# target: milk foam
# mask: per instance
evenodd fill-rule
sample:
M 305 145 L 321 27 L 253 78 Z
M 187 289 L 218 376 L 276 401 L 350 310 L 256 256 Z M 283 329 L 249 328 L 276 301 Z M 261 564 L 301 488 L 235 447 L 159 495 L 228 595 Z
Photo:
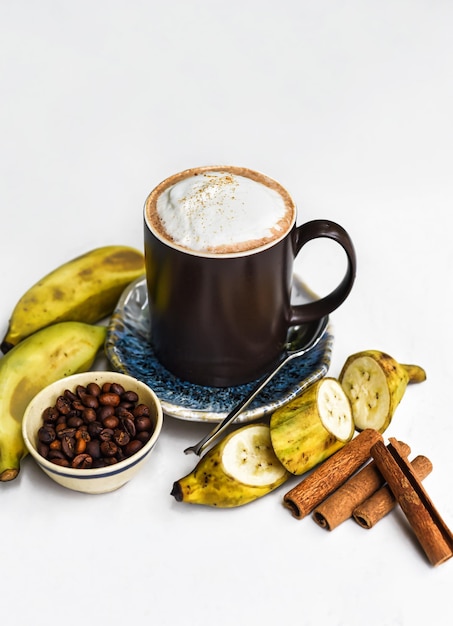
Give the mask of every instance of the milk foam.
M 254 248 L 279 238 L 288 230 L 292 218 L 292 214 L 281 195 L 275 190 L 264 184 L 248 178 L 227 172 L 206 171 L 182 180 L 165 190 L 157 199 L 156 209 L 160 222 L 168 237 L 177 244 L 185 248 L 196 251 L 211 251 L 219 253 L 233 252 Z

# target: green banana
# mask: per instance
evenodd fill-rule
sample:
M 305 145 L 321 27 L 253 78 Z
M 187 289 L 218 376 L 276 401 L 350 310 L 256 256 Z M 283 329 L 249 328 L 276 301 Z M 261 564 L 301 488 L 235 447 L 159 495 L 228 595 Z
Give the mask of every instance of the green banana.
M 98 352 L 104 344 L 107 328 L 78 322 L 62 322 L 50 326 L 35 333 L 21 342 L 0 359 L 0 481 L 4 482 L 16 478 L 20 469 L 20 462 L 27 452 L 23 439 L 21 429 L 22 417 L 29 402 L 38 392 L 52 382 L 75 373 L 89 370 Z
M 35 332 L 54 323 L 65 321 L 78 321 L 94 324 L 112 313 L 121 294 L 125 287 L 145 272 L 144 255 L 139 251 L 128 246 L 112 245 L 94 249 L 60 266 L 45 276 L 28 290 L 24 294 L 17 303 L 12 313 L 6 334 L 1 344 L 1 350 L 5 354 L 15 345 Z
M 383 434 L 388 427 L 409 383 L 418 383 L 426 380 L 426 372 L 417 365 L 407 365 L 398 363 L 394 358 L 384 352 L 376 350 L 366 350 L 351 355 L 346 361 L 340 373 L 339 380 L 351 404 L 356 430 L 371 428 Z
M 326 459 L 342 447 L 354 436 L 354 424 L 349 400 L 337 380 L 333 378 L 327 377 L 316 382 L 300 395 L 273 413 L 270 420 L 270 434 L 273 448 L 277 457 L 286 469 L 294 475 L 299 475 L 311 469 Z
M 254 424 L 241 427 L 228 435 L 203 456 L 192 472 L 174 483 L 171 494 L 179 502 L 185 502 L 223 508 L 237 507 L 250 502 L 271 492 L 288 479 L 290 475 L 276 458 L 271 445 L 268 426 L 264 424 Z

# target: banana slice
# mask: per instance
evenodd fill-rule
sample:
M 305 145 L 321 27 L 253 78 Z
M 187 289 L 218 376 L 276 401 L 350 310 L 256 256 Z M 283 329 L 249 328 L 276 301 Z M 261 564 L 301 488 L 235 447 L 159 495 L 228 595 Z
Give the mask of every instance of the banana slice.
M 351 355 L 347 360 L 341 371 L 339 380 L 351 404 L 353 417 L 356 429 L 361 431 L 367 428 L 371 428 L 383 433 L 388 427 L 409 383 L 421 382 L 426 379 L 426 373 L 422 368 L 416 365 L 407 365 L 401 364 L 384 352 L 375 350 L 368 350 Z
M 270 433 L 273 448 L 277 457 L 287 470 L 293 474 L 299 475 L 311 469 L 330 456 L 352 438 L 354 433 L 354 425 L 350 403 L 339 382 L 335 378 L 326 377 L 311 385 L 304 393 L 273 413 L 270 423 Z
M 271 444 L 268 426 L 261 425 L 239 430 L 224 445 L 222 460 L 224 469 L 227 474 L 237 481 L 246 485 L 262 487 L 276 482 L 286 473 L 276 457 Z
M 262 424 L 253 424 L 242 427 L 231 433 L 209 451 L 199 462 L 192 472 L 174 483 L 171 493 L 178 502 L 187 502 L 223 508 L 243 505 L 267 494 L 275 489 L 289 478 L 289 474 L 276 457 L 272 447 L 268 425 Z
M 325 429 L 340 441 L 343 442 L 349 441 L 352 437 L 354 432 L 353 427 L 351 410 L 349 402 L 342 388 L 336 380 L 332 378 L 325 378 L 319 382 L 317 390 L 318 394 L 317 400 L 319 417 Z

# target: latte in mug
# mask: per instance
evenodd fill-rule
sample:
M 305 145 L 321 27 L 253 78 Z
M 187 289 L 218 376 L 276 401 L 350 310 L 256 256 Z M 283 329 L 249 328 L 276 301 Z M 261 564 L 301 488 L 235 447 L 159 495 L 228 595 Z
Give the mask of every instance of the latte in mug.
M 195 253 L 230 254 L 253 250 L 277 241 L 285 235 L 291 227 L 295 218 L 294 206 L 285 190 L 274 181 L 254 173 L 253 177 L 247 176 L 229 171 L 201 171 L 178 181 L 166 188 L 156 198 L 155 207 L 148 207 L 147 217 L 154 228 L 163 238 L 176 245 Z
M 345 300 L 354 282 L 356 267 L 355 251 L 348 234 L 340 225 L 325 219 L 315 220 L 296 226 L 296 206 L 288 192 L 276 181 L 257 171 L 235 166 L 203 166 L 176 173 L 160 183 L 147 197 L 144 209 L 144 231 L 146 274 L 149 300 L 151 344 L 155 354 L 164 367 L 179 378 L 199 385 L 221 387 L 244 384 L 257 379 L 274 367 L 284 348 L 289 327 L 310 322 L 330 313 Z M 306 242 L 320 237 L 331 238 L 342 246 L 347 256 L 347 271 L 339 286 L 325 297 L 305 304 L 292 304 L 293 261 Z

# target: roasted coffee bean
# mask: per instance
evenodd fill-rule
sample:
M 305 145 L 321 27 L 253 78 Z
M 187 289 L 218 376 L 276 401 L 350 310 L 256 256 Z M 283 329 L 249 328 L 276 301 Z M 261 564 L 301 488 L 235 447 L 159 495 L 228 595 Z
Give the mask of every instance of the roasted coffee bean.
M 133 412 L 126 408 L 122 406 L 118 406 L 115 411 L 115 415 L 117 415 L 120 419 L 124 418 L 128 418 L 132 420 L 134 419 L 134 417 Z
M 38 448 L 41 455 L 57 464 L 76 468 L 103 467 L 114 464 L 136 453 L 149 439 L 153 431 L 153 424 L 149 407 L 143 403 L 138 404 L 138 395 L 133 391 L 127 390 L 120 384 L 107 382 L 100 386 L 93 381 L 86 386 L 78 385 L 74 391 L 67 389 L 57 399 L 54 406 L 46 408 L 42 415 L 43 424 L 38 431 Z
M 86 408 L 83 410 L 82 417 L 83 421 L 87 424 L 96 421 L 97 417 L 97 414 L 95 409 L 91 408 Z
M 117 453 L 114 458 L 119 462 L 127 458 L 126 456 L 123 448 L 119 447 Z
M 55 427 L 55 430 L 58 437 L 67 427 L 66 420 L 65 418 L 63 421 L 59 421 L 58 419 L 58 422 Z
M 113 429 L 107 428 L 103 428 L 101 432 L 100 432 L 98 436 L 101 442 L 106 441 L 110 441 L 112 438 L 114 433 Z
M 125 393 L 125 389 L 124 388 L 121 384 L 117 383 L 112 383 L 110 387 L 110 393 L 112 393 L 116 394 L 120 396 Z
M 49 444 L 50 443 L 55 439 L 56 435 L 55 429 L 52 426 L 48 425 L 43 425 L 38 431 L 38 440 L 43 443 Z
M 71 406 L 71 410 L 66 414 L 66 418 L 67 420 L 71 418 L 72 417 L 80 417 L 80 411 L 78 411 L 74 408 L 73 407 L 72 403 Z
M 66 389 L 63 394 L 65 398 L 66 398 L 72 403 L 77 400 L 77 395 L 68 389 Z
M 113 430 L 117 428 L 120 422 L 120 420 L 114 415 L 107 417 L 103 420 L 103 423 L 104 427 L 108 428 Z
M 83 420 L 80 416 L 75 415 L 67 418 L 67 425 L 70 427 L 78 428 L 83 424 Z
M 121 421 L 125 430 L 130 436 L 132 438 L 134 438 L 136 433 L 136 429 L 135 424 L 133 418 L 131 418 L 125 417 L 127 418 L 122 418 Z
M 121 400 L 120 404 L 118 405 L 117 410 L 121 408 L 130 411 L 130 412 L 133 411 L 134 407 L 135 406 L 133 402 L 129 402 L 127 401 Z
M 75 435 L 76 429 L 63 424 L 56 426 L 57 437 L 61 439 L 64 437 L 72 437 Z
M 89 434 L 87 430 L 78 430 L 75 434 L 75 454 L 77 455 L 86 452 L 87 443 L 92 440 Z
M 91 394 L 86 393 L 81 396 L 81 400 L 85 407 L 97 409 L 99 405 L 99 403 L 98 396 L 91 395 Z
M 66 415 L 70 412 L 71 408 L 71 401 L 65 397 L 63 396 L 59 396 L 56 401 L 55 405 L 60 414 L 65 415 Z
M 58 459 L 65 459 L 67 460 L 64 453 L 60 450 L 56 450 L 50 449 L 48 454 L 48 458 L 49 460 Z
M 152 428 L 152 424 L 151 419 L 147 416 L 143 415 L 136 418 L 135 423 L 136 428 L 137 432 L 144 431 L 150 431 Z
M 130 437 L 128 433 L 124 430 L 122 429 L 116 429 L 114 432 L 113 438 L 115 442 L 118 446 L 122 447 L 126 446 L 129 442 L 130 441 Z
M 119 395 L 112 392 L 107 392 L 109 393 L 102 393 L 99 397 L 99 402 L 101 405 L 105 405 L 115 407 L 119 405 L 120 403 L 120 397 Z
M 65 435 L 62 439 L 61 442 L 61 449 L 64 454 L 67 458 L 71 459 L 74 457 L 75 453 L 75 438 L 70 436 Z
M 44 410 L 43 414 L 43 418 L 44 422 L 55 423 L 58 418 L 60 415 L 59 411 L 54 407 L 49 407 Z
M 93 396 L 99 396 L 101 392 L 101 388 L 100 387 L 97 383 L 93 382 L 88 384 L 86 388 L 88 393 Z
M 88 469 L 92 467 L 93 461 L 92 457 L 88 454 L 79 454 L 74 457 L 74 458 L 71 463 L 71 467 L 73 468 L 82 469 Z
M 115 415 L 115 407 L 110 405 L 103 405 L 98 408 L 96 412 L 97 415 L 97 419 L 102 422 L 106 418 Z
M 86 451 L 87 442 L 83 439 L 80 438 L 75 440 L 74 452 L 76 456 L 77 455 L 87 452 Z
M 118 461 L 115 456 L 110 456 L 112 457 L 103 457 L 103 462 L 104 466 L 114 465 L 118 463 Z
M 44 457 L 47 457 L 49 452 L 49 445 L 42 442 L 43 441 L 38 441 L 37 446 L 37 450 L 40 455 Z
M 125 448 L 125 452 L 127 456 L 131 456 L 137 452 L 143 447 L 143 443 L 137 439 L 134 439 L 129 442 Z
M 64 467 L 69 467 L 70 465 L 69 461 L 67 459 L 63 458 L 51 458 L 49 459 L 53 464 L 58 465 Z
M 146 443 L 149 439 L 151 437 L 151 433 L 149 431 L 145 431 L 145 430 L 137 433 L 135 438 L 142 442 L 142 443 Z
M 88 431 L 91 437 L 93 438 L 97 438 L 102 431 L 103 427 L 102 423 L 96 420 L 88 425 Z
M 103 441 L 100 445 L 101 453 L 104 457 L 114 457 L 118 450 L 118 447 L 113 440 L 108 440 L 107 441 Z
M 138 404 L 134 409 L 132 414 L 136 417 L 146 416 L 150 416 L 150 410 L 148 406 L 144 404 Z
M 93 439 L 87 443 L 85 452 L 90 455 L 93 459 L 97 459 L 101 458 L 100 445 L 100 441 L 97 439 Z
M 122 394 L 122 398 L 121 399 L 128 402 L 135 403 L 138 401 L 138 396 L 135 392 L 131 391 L 127 391 Z

